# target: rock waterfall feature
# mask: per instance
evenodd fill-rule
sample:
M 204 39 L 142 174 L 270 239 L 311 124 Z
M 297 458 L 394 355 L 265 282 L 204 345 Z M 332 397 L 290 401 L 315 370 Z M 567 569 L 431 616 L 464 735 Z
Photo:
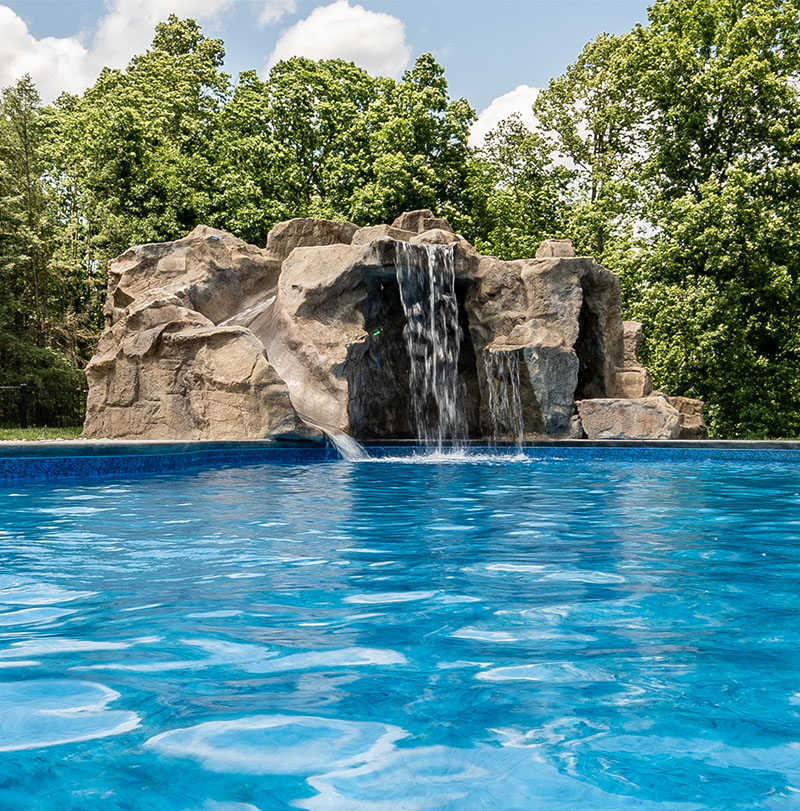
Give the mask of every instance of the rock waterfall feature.
M 609 270 L 574 253 L 568 240 L 545 241 L 534 258 L 506 261 L 480 254 L 442 219 L 425 210 L 405 214 L 390 225 L 368 226 L 306 218 L 278 224 L 262 249 L 215 229 L 200 225 L 182 240 L 133 247 L 110 263 L 105 330 L 87 370 L 89 393 L 84 434 L 94 438 L 200 439 L 321 436 L 320 429 L 349 435 L 359 440 L 420 439 L 437 444 L 457 439 L 614 438 L 699 438 L 705 436 L 700 401 L 653 392 L 650 375 L 637 359 L 642 325 L 621 320 L 619 279 Z

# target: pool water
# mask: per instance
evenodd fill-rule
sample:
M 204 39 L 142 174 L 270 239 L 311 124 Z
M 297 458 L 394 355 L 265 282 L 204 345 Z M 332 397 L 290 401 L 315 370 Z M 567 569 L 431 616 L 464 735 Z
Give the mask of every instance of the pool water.
M 196 809 L 226 811 L 281 809 L 668 809 L 800 809 L 800 473 L 792 465 L 529 461 L 272 464 L 121 481 L 17 486 L 0 493 L 0 809 Z

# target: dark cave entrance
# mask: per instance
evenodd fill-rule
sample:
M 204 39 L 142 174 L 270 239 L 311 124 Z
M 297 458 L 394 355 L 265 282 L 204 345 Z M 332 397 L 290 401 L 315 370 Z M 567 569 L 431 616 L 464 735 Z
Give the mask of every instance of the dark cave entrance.
M 364 342 L 350 347 L 346 363 L 346 373 L 349 389 L 349 417 L 352 435 L 357 439 L 376 440 L 393 438 L 416 439 L 417 434 L 413 419 L 410 385 L 410 362 L 403 333 L 406 323 L 394 267 L 366 270 L 365 277 L 367 295 L 361 307 L 367 336 Z M 480 391 L 474 350 L 464 305 L 469 282 L 460 282 L 457 278 L 455 287 L 461 336 L 458 365 L 458 404 L 469 439 L 480 435 L 479 418 Z

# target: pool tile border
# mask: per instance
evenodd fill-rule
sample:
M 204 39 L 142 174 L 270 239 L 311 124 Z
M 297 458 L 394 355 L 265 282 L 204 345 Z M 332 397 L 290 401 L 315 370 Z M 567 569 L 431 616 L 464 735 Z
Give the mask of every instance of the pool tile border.
M 267 440 L 193 441 L 186 442 L 148 441 L 78 441 L 21 442 L 0 442 L 0 484 L 103 478 L 123 478 L 195 471 L 211 468 L 261 464 L 305 464 L 335 461 L 340 458 L 333 448 L 322 443 Z M 544 440 L 527 444 L 524 453 L 531 459 L 541 461 L 644 462 L 682 463 L 737 462 L 800 464 L 800 442 L 687 441 L 563 440 Z M 421 450 L 414 442 L 366 443 L 371 456 L 382 458 L 395 455 L 406 456 Z M 497 448 L 498 452 L 513 452 L 511 448 Z M 481 446 L 477 443 L 468 443 L 474 450 Z

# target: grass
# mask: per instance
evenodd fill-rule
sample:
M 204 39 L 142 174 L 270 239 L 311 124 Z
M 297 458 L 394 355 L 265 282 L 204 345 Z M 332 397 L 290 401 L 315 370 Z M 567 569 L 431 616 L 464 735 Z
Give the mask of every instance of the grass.
M 0 428 L 0 440 L 8 440 L 12 441 L 25 440 L 75 439 L 79 437 L 82 431 L 82 426 L 53 428 L 45 427 L 15 428 Z

